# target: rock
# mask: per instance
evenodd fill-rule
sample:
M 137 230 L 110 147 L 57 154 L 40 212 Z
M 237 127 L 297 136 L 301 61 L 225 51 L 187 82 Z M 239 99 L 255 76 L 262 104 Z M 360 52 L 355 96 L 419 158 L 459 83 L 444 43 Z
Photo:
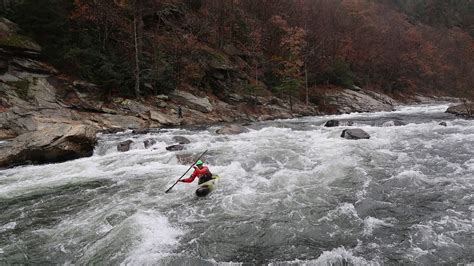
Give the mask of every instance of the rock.
M 73 81 L 72 85 L 76 88 L 80 90 L 90 91 L 94 90 L 98 88 L 98 85 L 84 81 L 80 80 L 76 80 L 74 81 Z
M 184 149 L 184 146 L 180 144 L 176 144 L 178 145 L 174 145 L 168 146 L 167 145 L 166 150 L 171 151 L 179 151 Z
M 144 147 L 147 148 L 148 148 L 152 146 L 155 144 L 156 144 L 156 140 L 152 139 L 146 139 L 144 142 Z
M 347 89 L 345 90 L 338 90 L 330 91 L 326 93 L 326 97 L 329 101 L 328 100 L 328 104 L 332 105 L 337 106 L 337 112 L 341 113 L 360 112 L 393 111 L 393 105 L 397 103 L 395 100 L 385 95 L 366 90 L 356 91 Z
M 324 125 L 324 127 L 338 127 L 340 123 L 338 120 L 331 120 L 327 121 Z
M 369 139 L 370 137 L 370 135 L 366 132 L 361 129 L 357 129 L 357 128 L 355 129 L 346 129 L 342 131 L 341 137 L 348 139 Z
M 121 152 L 125 152 L 130 150 L 130 145 L 135 142 L 131 141 L 133 140 L 125 140 L 127 141 L 120 142 L 117 146 L 117 151 Z
M 353 85 L 349 87 L 349 89 L 354 91 L 358 92 L 362 90 L 363 89 L 355 85 Z
M 470 117 L 474 117 L 474 103 L 462 103 L 464 104 L 453 105 L 455 106 L 450 106 L 446 111 L 446 113 L 449 113 L 454 114 L 459 116 Z
M 123 132 L 127 129 L 121 128 L 109 128 L 107 129 L 101 130 L 100 133 L 107 134 L 115 134 L 121 132 Z
M 156 95 L 155 98 L 161 100 L 165 100 L 165 101 L 169 99 L 170 98 L 166 95 Z
M 232 101 L 237 103 L 240 102 L 244 101 L 244 97 L 240 96 L 242 95 L 236 94 L 229 94 L 227 97 L 228 100 Z
M 445 122 L 440 122 L 439 125 L 442 126 L 447 127 L 447 123 Z
M 207 97 L 201 98 L 197 97 L 190 93 L 183 91 L 179 90 L 175 90 L 172 94 L 175 98 L 185 101 L 187 106 L 188 106 L 193 109 L 197 110 L 204 113 L 208 113 L 212 111 L 213 109 L 212 105 Z
M 175 136 L 174 135 L 173 140 L 180 144 L 187 144 L 191 143 L 190 140 L 184 137 L 180 136 Z
M 90 120 L 94 121 L 98 123 L 105 128 L 124 128 L 133 129 L 146 128 L 147 124 L 144 120 L 133 116 L 122 115 L 104 114 L 95 114 L 90 117 Z
M 136 101 L 128 99 L 126 99 L 120 103 L 120 105 L 131 112 L 131 113 L 140 114 L 146 113 L 150 111 L 150 108 Z
M 17 135 L 13 130 L 9 129 L 0 128 L 0 140 L 7 139 L 15 138 Z
M 231 124 L 233 125 L 227 125 L 221 128 L 216 131 L 217 134 L 237 134 L 244 133 L 249 131 L 248 129 L 239 125 Z
M 25 164 L 29 161 L 35 164 L 62 162 L 92 155 L 96 141 L 96 134 L 99 128 L 80 124 L 53 124 L 46 128 L 32 132 L 25 133 L 15 138 L 7 149 L 0 151 L 0 167 L 8 167 Z
M 150 119 L 159 123 L 162 125 L 169 126 L 176 126 L 180 125 L 178 118 L 174 118 L 166 114 L 155 111 L 150 110 L 149 113 L 149 115 Z
M 136 129 L 132 130 L 132 133 L 135 134 L 139 135 L 148 134 L 150 131 L 150 129 L 146 128 L 142 129 Z

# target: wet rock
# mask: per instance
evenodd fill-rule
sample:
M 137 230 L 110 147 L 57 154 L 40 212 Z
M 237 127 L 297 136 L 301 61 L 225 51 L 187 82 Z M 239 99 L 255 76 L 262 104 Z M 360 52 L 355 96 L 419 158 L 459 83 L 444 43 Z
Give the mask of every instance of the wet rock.
M 216 131 L 217 134 L 237 134 L 244 133 L 249 131 L 248 129 L 239 125 L 231 124 L 233 125 L 227 125 L 221 128 Z
M 184 146 L 180 144 L 176 144 L 176 145 L 167 146 L 166 149 L 166 150 L 171 151 L 179 151 L 184 149 Z
M 131 131 L 133 132 L 131 133 L 140 135 L 147 134 L 150 132 L 150 129 L 146 128 L 144 129 L 135 129 Z
M 156 144 L 156 140 L 152 139 L 146 139 L 144 142 L 144 147 L 147 148 L 148 148 L 152 146 L 155 144 Z
M 83 157 L 91 156 L 96 142 L 96 135 L 98 128 L 90 126 L 78 124 L 53 124 L 45 128 L 32 132 L 28 132 L 21 135 L 12 140 L 11 144 L 7 148 L 0 150 L 0 167 L 8 167 L 25 164 L 29 161 L 35 164 L 62 162 Z
M 449 113 L 454 114 L 459 116 L 470 117 L 474 117 L 474 103 L 464 103 L 462 104 L 451 106 L 446 110 L 446 113 Z
M 445 122 L 440 122 L 439 125 L 442 126 L 447 127 L 447 123 Z
M 370 135 L 366 132 L 361 129 L 357 129 L 357 128 L 355 129 L 346 129 L 342 131 L 341 137 L 348 139 L 369 139 L 370 137 Z
M 123 132 L 127 129 L 121 128 L 109 128 L 99 131 L 104 134 L 115 134 L 121 132 Z
M 327 121 L 324 125 L 324 127 L 338 127 L 340 123 L 338 120 L 331 120 Z
M 130 145 L 134 142 L 131 140 L 125 140 L 127 141 L 120 142 L 117 146 L 117 150 L 120 152 L 125 152 L 130 150 Z
M 191 143 L 189 139 L 186 138 L 181 136 L 175 136 L 174 135 L 173 140 L 176 142 L 180 144 L 187 144 Z

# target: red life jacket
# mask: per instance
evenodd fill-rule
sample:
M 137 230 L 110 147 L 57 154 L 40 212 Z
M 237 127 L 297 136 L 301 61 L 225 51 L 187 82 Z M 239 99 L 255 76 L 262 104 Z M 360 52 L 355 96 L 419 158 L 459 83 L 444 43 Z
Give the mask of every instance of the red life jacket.
M 191 176 L 187 178 L 183 179 L 182 178 L 182 182 L 190 183 L 193 182 L 196 177 L 200 177 L 199 178 L 202 176 L 207 175 L 212 177 L 212 175 L 210 171 L 207 166 L 203 166 L 200 170 L 199 167 L 195 166 L 194 169 L 195 169 Z

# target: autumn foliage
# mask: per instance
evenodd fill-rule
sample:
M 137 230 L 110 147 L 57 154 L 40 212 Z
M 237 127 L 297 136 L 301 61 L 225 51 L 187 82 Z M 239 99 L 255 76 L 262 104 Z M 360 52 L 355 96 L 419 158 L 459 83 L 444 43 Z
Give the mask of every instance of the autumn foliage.
M 55 44 L 47 56 L 72 74 L 99 84 L 107 91 L 120 91 L 138 96 L 166 92 L 178 88 L 194 88 L 200 91 L 208 91 L 225 98 L 229 93 L 246 91 L 252 94 L 271 92 L 286 98 L 301 97 L 308 91 L 317 92 L 317 87 L 329 88 L 333 86 L 349 88 L 355 85 L 395 95 L 426 94 L 439 94 L 472 97 L 474 89 L 474 11 L 474 1 L 457 1 L 347 0 L 296 0 L 292 1 L 216 0 L 75 0 L 73 4 L 65 0 L 48 0 L 49 4 L 42 4 L 42 8 L 51 12 L 33 12 L 27 19 L 22 12 L 31 12 L 39 1 L 25 0 L 14 9 L 13 18 L 45 46 Z M 38 25 L 38 21 L 44 23 L 60 11 L 64 12 L 54 18 L 57 28 Z M 60 42 L 51 39 L 51 30 L 60 30 L 63 38 Z

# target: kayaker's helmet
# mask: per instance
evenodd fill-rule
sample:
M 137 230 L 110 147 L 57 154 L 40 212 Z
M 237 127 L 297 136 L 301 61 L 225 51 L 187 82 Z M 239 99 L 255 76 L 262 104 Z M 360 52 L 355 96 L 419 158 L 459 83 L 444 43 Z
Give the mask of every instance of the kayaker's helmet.
M 197 166 L 202 165 L 203 165 L 203 162 L 200 160 L 199 159 L 196 163 L 196 165 L 199 165 Z

